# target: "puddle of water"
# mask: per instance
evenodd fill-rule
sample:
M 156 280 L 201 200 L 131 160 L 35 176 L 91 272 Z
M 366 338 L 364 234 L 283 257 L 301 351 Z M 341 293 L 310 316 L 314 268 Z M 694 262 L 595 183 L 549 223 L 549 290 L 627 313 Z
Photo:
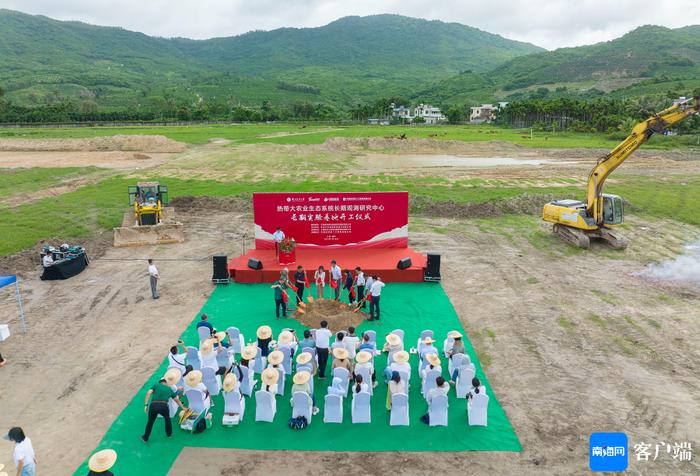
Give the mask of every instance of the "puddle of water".
M 370 158 L 369 162 L 373 167 L 384 169 L 419 167 L 473 167 L 478 168 L 508 166 L 538 166 L 546 164 L 566 164 L 571 162 L 546 159 L 534 159 L 502 157 L 470 157 L 453 155 L 375 155 Z
M 645 270 L 640 273 L 641 275 L 655 279 L 674 281 L 680 281 L 690 283 L 700 288 L 700 238 L 698 241 L 685 246 L 683 254 L 672 260 L 665 261 L 649 265 Z

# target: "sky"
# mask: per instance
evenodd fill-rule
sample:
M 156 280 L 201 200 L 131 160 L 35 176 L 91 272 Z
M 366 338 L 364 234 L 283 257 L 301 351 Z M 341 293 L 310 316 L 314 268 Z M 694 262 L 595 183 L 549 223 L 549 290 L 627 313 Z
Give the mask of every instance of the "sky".
M 200 39 L 237 35 L 253 30 L 268 30 L 283 27 L 318 27 L 345 16 L 393 13 L 414 17 L 460 23 L 516 40 L 529 42 L 548 49 L 589 44 L 614 39 L 641 25 L 654 24 L 673 28 L 700 23 L 700 0 L 429 0 L 174 0 L 0 0 L 0 7 L 32 14 L 40 14 L 61 20 L 76 20 L 99 25 L 116 26 L 156 36 Z

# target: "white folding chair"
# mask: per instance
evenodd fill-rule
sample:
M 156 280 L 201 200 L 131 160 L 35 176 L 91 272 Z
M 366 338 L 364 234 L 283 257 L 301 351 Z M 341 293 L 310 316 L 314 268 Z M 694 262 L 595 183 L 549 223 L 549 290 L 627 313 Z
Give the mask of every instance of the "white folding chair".
M 417 342 L 417 347 L 419 354 L 422 349 L 423 344 L 423 340 L 427 338 L 428 337 L 433 338 L 433 331 L 431 330 L 423 330 L 421 333 L 419 338 Z
M 298 391 L 293 393 L 292 400 L 293 404 L 292 415 L 292 419 L 301 416 L 306 417 L 307 423 L 310 423 L 312 418 L 312 409 L 313 405 L 311 397 L 307 393 Z
M 255 393 L 256 405 L 256 414 L 255 421 L 259 421 L 272 422 L 276 413 L 276 403 L 275 396 L 264 390 L 259 390 Z
M 475 375 L 473 364 L 471 367 L 466 367 L 461 369 L 458 373 L 455 388 L 457 398 L 465 398 L 467 394 L 472 388 L 472 380 Z
M 441 372 L 436 369 L 432 369 L 425 373 L 425 377 L 422 384 L 422 394 L 426 399 L 428 395 L 428 392 L 432 389 L 437 387 L 436 379 L 441 376 Z
M 474 395 L 468 403 L 467 408 L 468 418 L 470 426 L 487 426 L 487 410 L 489 398 L 488 395 L 479 393 Z
M 184 394 L 188 401 L 188 408 L 194 412 L 195 414 L 199 414 L 203 412 L 205 408 L 204 399 L 203 393 L 199 390 L 195 389 L 191 389 L 184 392 Z
M 351 406 L 351 413 L 352 423 L 371 423 L 371 411 L 370 407 L 371 395 L 367 392 L 361 392 L 354 395 Z
M 333 369 L 333 378 L 340 378 L 342 381 L 343 388 L 345 392 L 345 396 L 347 396 L 349 387 L 349 373 L 347 369 L 340 367 L 336 367 L 338 368 Z
M 194 370 L 201 370 L 201 361 L 199 356 L 199 352 L 198 348 L 191 346 L 187 346 L 186 351 L 187 349 L 187 363 L 192 366 Z
M 254 388 L 257 382 L 254 378 L 253 371 L 248 367 L 244 365 L 239 366 L 241 370 L 240 389 L 241 393 L 247 396 L 251 396 Z
M 324 423 L 342 423 L 343 419 L 343 407 L 342 403 L 343 399 L 341 396 L 332 394 L 326 394 L 324 402 L 324 415 L 323 419 Z
M 358 367 L 354 370 L 356 375 L 361 375 L 364 383 L 368 384 L 368 392 L 373 396 L 373 388 L 370 369 L 366 367 Z
M 233 414 L 238 414 L 238 422 L 242 421 L 245 411 L 245 400 L 239 391 L 223 392 L 224 400 L 224 414 L 222 418 L 222 425 L 233 425 L 236 420 L 233 416 Z
M 459 369 L 462 363 L 465 358 L 469 361 L 469 357 L 464 354 L 456 354 L 448 359 L 448 372 L 451 380 L 454 369 Z
M 454 339 L 452 338 L 446 338 L 443 342 L 443 354 L 446 358 L 448 355 L 448 351 L 450 351 L 453 347 L 454 343 Z
M 216 370 L 209 367 L 205 367 L 201 369 L 202 375 L 202 381 L 207 388 L 211 396 L 215 396 L 219 394 L 221 389 L 221 380 L 220 375 L 216 375 Z
M 224 347 L 221 352 L 217 352 L 216 356 L 217 366 L 219 367 L 223 367 L 227 369 L 229 368 L 232 362 L 231 357 L 228 351 L 228 349 Z
M 399 329 L 394 329 L 396 330 L 391 331 L 391 333 L 397 335 L 400 339 L 402 344 L 404 344 L 404 339 L 405 333 L 403 330 Z
M 254 372 L 260 374 L 265 369 L 267 360 L 266 357 L 262 357 L 262 351 L 259 346 L 256 355 L 253 362 L 253 368 Z
M 235 354 L 240 354 L 242 349 L 245 345 L 244 335 L 240 332 L 238 328 L 233 326 L 228 328 L 226 332 L 229 336 L 229 342 L 232 349 Z
M 409 373 L 405 371 L 399 371 L 400 376 L 402 381 L 404 382 L 406 387 L 406 391 L 408 392 L 410 388 L 410 380 Z
M 277 368 L 278 374 L 279 376 L 277 384 L 277 395 L 284 395 L 285 391 L 285 377 L 286 373 L 284 368 L 281 366 Z
M 448 397 L 445 395 L 438 395 L 433 397 L 429 406 L 429 426 L 447 426 L 448 422 Z
M 278 349 L 283 353 L 283 357 L 282 366 L 284 367 L 286 375 L 292 375 L 292 361 L 291 357 L 294 352 L 295 347 L 289 344 L 279 345 Z
M 408 394 L 396 393 L 392 395 L 391 400 L 390 425 L 393 426 L 409 426 Z
M 197 328 L 198 337 L 200 342 L 210 338 L 211 336 L 211 332 L 209 328 L 204 326 L 202 326 Z

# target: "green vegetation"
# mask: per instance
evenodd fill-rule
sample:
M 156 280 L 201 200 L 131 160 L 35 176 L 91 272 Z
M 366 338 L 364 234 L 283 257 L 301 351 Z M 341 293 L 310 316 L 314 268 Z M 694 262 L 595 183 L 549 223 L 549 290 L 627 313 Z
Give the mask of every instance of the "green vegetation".
M 613 295 L 603 291 L 597 290 L 591 290 L 591 293 L 606 303 L 614 305 L 619 304 L 620 300 Z
M 589 313 L 586 317 L 586 319 L 600 327 L 604 329 L 607 328 L 607 324 L 605 320 L 598 315 L 593 313 Z
M 575 330 L 576 325 L 572 320 L 564 316 L 560 316 L 557 320 L 557 324 L 565 330 L 570 332 L 571 331 Z

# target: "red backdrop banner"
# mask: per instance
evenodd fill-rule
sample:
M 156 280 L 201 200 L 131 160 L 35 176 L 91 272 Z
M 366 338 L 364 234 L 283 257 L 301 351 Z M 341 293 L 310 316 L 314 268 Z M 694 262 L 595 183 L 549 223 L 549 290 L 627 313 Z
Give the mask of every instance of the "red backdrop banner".
M 353 192 L 341 193 L 326 192 L 322 193 L 253 193 L 253 201 L 256 249 L 270 249 L 275 247 L 272 235 L 279 226 L 286 236 L 295 239 L 299 248 L 317 247 L 390 248 L 404 248 L 408 246 L 408 192 Z

